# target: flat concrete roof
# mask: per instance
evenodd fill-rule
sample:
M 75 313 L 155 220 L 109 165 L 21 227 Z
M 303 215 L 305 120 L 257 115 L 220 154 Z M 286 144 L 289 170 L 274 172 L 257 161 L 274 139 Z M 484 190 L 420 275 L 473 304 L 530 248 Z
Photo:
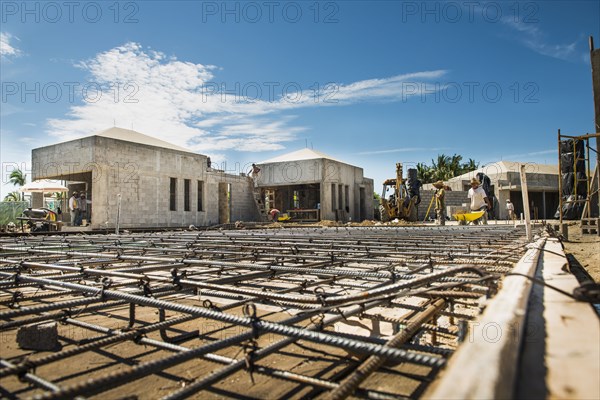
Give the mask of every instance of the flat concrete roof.
M 260 164 L 264 164 L 282 162 L 288 162 L 305 160 L 316 159 L 326 159 L 350 165 L 352 165 L 345 162 L 336 159 L 326 154 L 312 149 L 305 148 L 303 149 L 281 155 L 276 157 L 259 163 Z

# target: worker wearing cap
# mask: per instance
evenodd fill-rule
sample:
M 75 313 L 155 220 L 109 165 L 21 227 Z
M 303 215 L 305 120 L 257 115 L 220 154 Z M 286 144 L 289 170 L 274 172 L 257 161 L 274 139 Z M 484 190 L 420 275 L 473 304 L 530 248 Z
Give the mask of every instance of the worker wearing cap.
M 273 222 L 278 222 L 279 214 L 280 214 L 280 210 L 274 208 L 270 210 L 269 215 L 270 215 Z
M 69 200 L 69 210 L 71 218 L 71 225 L 74 226 L 78 226 L 79 224 L 79 204 L 80 200 L 78 197 L 78 192 L 73 192 L 72 195 Z
M 508 212 L 508 216 L 509 220 L 513 221 L 517 218 L 515 218 L 514 210 L 514 206 L 510 199 L 507 199 L 506 202 L 506 209 Z
M 445 193 L 444 182 L 440 180 L 432 184 L 436 189 L 435 195 L 436 205 L 435 212 L 436 210 L 436 223 L 441 226 L 445 225 L 445 221 L 446 217 L 445 212 L 446 209 L 445 204 Z
M 480 183 L 478 179 L 474 178 L 470 181 L 471 187 L 468 192 L 468 197 L 471 201 L 470 206 L 471 211 L 484 211 L 483 216 L 473 222 L 474 224 L 478 224 L 480 218 L 483 223 L 487 225 L 487 210 L 492 208 L 490 201 L 482 187 L 480 187 Z

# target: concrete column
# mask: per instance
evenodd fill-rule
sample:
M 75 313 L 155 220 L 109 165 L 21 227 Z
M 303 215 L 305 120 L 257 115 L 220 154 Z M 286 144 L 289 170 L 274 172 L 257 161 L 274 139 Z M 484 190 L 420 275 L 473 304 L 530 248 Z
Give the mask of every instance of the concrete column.
M 43 198 L 43 194 L 41 193 L 32 193 L 31 196 L 31 207 L 34 208 L 40 208 L 44 206 Z
M 546 220 L 546 193 L 544 189 L 542 192 L 542 218 L 540 218 Z
M 498 211 L 499 219 L 502 220 L 506 220 L 508 217 L 508 213 L 506 209 L 506 200 L 511 198 L 510 197 L 510 190 L 498 190 L 497 193 L 498 207 Z

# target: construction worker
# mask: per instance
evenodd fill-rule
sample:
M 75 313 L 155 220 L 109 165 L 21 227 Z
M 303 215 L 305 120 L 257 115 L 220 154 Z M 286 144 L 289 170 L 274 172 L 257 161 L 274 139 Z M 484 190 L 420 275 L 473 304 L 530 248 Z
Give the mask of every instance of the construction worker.
M 252 166 L 252 170 L 251 168 L 250 174 L 253 180 L 255 188 L 257 186 L 259 176 L 259 174 L 261 170 L 257 165 L 253 163 Z
M 274 208 L 269 211 L 269 215 L 271 216 L 271 220 L 274 222 L 278 222 L 280 211 L 277 209 Z
M 444 182 L 440 180 L 432 184 L 436 189 L 435 195 L 436 207 L 435 209 L 436 213 L 436 223 L 444 227 L 446 218 L 445 205 L 445 195 Z
M 78 226 L 79 224 L 79 217 L 80 213 L 79 200 L 78 192 L 74 191 L 71 196 L 68 203 L 70 215 L 71 217 L 71 225 L 74 226 Z
M 484 211 L 483 215 L 478 219 L 473 221 L 473 224 L 478 224 L 480 219 L 483 224 L 487 225 L 487 210 L 492 209 L 492 206 L 485 192 L 481 186 L 479 180 L 475 178 L 472 178 L 471 182 L 471 188 L 468 192 L 468 197 L 471 201 L 470 206 L 471 211 Z
M 510 199 L 507 199 L 506 202 L 506 209 L 508 212 L 508 217 L 510 221 L 515 221 L 514 206 Z

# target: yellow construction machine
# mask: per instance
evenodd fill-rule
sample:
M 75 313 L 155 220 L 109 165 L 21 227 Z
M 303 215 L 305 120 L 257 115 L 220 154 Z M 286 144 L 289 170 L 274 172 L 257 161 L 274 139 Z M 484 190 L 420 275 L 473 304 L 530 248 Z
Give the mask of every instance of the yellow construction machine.
M 396 163 L 396 178 L 388 179 L 383 182 L 383 191 L 381 196 L 379 209 L 382 223 L 396 219 L 401 219 L 412 222 L 417 221 L 417 206 L 420 202 L 419 187 L 420 183 L 416 178 L 416 170 L 408 169 L 409 175 L 410 185 L 406 185 L 402 177 L 403 173 L 402 163 Z M 392 188 L 392 193 L 388 194 Z

